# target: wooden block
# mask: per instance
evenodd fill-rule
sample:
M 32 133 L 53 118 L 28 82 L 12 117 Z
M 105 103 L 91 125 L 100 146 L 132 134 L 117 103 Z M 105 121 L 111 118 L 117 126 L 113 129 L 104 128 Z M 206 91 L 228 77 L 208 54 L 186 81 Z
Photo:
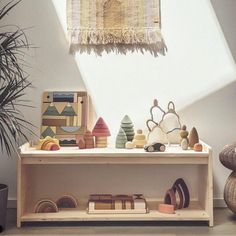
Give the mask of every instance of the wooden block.
M 85 140 L 86 145 L 94 145 L 94 141 L 92 140 Z
M 97 146 L 107 146 L 109 144 L 107 143 L 96 143 Z
M 43 119 L 42 121 L 42 125 L 45 126 L 66 126 L 66 120 L 64 119 Z
M 53 102 L 53 92 L 44 92 L 43 95 L 43 100 L 42 98 L 43 102 L 44 103 L 49 103 Z
M 112 205 L 111 202 L 95 202 L 95 210 L 111 210 L 112 209 Z
M 96 145 L 96 148 L 106 148 L 108 146 L 106 145 Z
M 120 200 L 115 200 L 114 204 L 115 206 L 113 207 L 117 210 L 122 210 L 122 201 Z
M 131 201 L 125 201 L 125 209 L 132 209 L 132 205 Z
M 159 204 L 158 209 L 159 212 L 167 214 L 174 214 L 175 213 L 174 206 L 175 205 L 165 204 Z
M 85 141 L 82 139 L 81 138 L 78 142 L 78 145 L 79 149 L 85 149 L 86 148 Z
M 144 199 L 134 199 L 134 209 L 146 209 L 146 203 Z
M 81 131 L 83 134 L 84 130 L 82 130 L 82 127 L 78 126 L 66 126 L 64 127 L 57 127 L 56 130 L 56 134 L 59 135 L 76 135 L 81 134 Z

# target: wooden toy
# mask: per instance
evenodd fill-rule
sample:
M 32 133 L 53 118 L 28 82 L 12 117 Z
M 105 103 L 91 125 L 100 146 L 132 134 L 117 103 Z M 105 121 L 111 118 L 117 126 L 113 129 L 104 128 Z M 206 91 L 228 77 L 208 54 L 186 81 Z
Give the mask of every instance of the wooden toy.
M 181 145 L 182 150 L 188 150 L 188 148 L 189 144 L 188 139 L 184 138 L 183 140 L 182 138 Z
M 58 208 L 56 204 L 56 203 L 49 199 L 44 199 L 39 201 L 38 201 L 35 206 L 34 211 L 36 213 L 54 213 L 58 212 Z
M 46 138 L 42 139 L 40 139 L 36 148 L 36 149 L 41 150 L 52 151 L 56 151 L 60 149 L 59 140 L 52 138 L 48 136 Z
M 144 147 L 147 143 L 146 136 L 144 135 L 142 130 L 140 128 L 138 131 L 137 129 L 137 134 L 135 134 L 133 141 L 135 147 L 138 148 L 144 148 Z
M 185 182 L 182 178 L 178 178 L 174 183 L 172 187 L 173 188 L 168 189 L 165 195 L 164 199 L 164 203 L 167 204 L 173 205 L 175 210 L 178 209 L 186 208 L 189 206 L 190 202 L 190 196 L 188 188 Z M 176 194 L 178 194 L 178 199 L 176 196 Z M 177 198 L 179 201 L 177 204 Z
M 202 144 L 201 143 L 198 143 L 194 144 L 194 149 L 193 147 L 194 151 L 201 152 L 202 152 L 203 148 Z
M 180 143 L 180 139 L 179 132 L 181 125 L 179 116 L 176 112 L 174 103 L 172 101 L 168 103 L 168 108 L 167 112 L 162 109 L 158 104 L 158 102 L 155 98 L 153 105 L 150 110 L 151 117 L 146 123 L 147 126 L 149 131 L 147 138 L 148 143 L 156 142 L 163 143 L 173 144 Z M 161 118 L 157 119 L 154 115 L 154 111 L 161 113 Z
M 183 125 L 181 130 L 180 133 L 181 140 L 180 144 L 182 149 L 185 150 L 187 150 L 189 145 L 188 135 L 189 133 L 187 130 L 187 129 L 186 125 Z
M 87 130 L 84 135 L 85 144 L 85 148 L 88 149 L 94 148 L 95 146 L 94 141 L 94 137 L 91 131 Z
M 109 214 L 114 213 L 112 214 L 129 213 L 147 213 L 148 209 L 147 208 L 147 203 L 144 197 L 143 196 L 139 197 L 138 197 L 134 195 L 118 195 L 100 194 L 96 194 L 94 195 L 90 195 L 89 201 L 88 204 L 88 213 L 91 214 Z
M 180 135 L 181 139 L 180 141 L 182 141 L 182 139 L 187 139 L 189 134 L 189 131 L 188 133 L 186 125 L 183 125 L 180 131 Z
M 167 214 L 175 214 L 175 212 L 174 205 L 166 204 L 159 204 L 158 209 L 159 212 Z
M 97 149 L 98 148 L 103 148 L 107 147 L 107 137 L 111 135 L 108 127 L 104 120 L 100 117 L 96 123 L 93 129 L 92 133 L 95 137 L 95 141 Z
M 127 138 L 125 133 L 123 129 L 121 127 L 119 131 L 119 132 L 116 138 L 116 148 L 125 148 L 125 145 L 127 141 Z
M 129 141 L 127 143 L 126 141 L 125 148 L 128 149 L 134 149 L 135 147 L 134 143 Z
M 54 137 L 58 139 L 61 146 L 76 146 L 76 136 L 79 134 L 83 135 L 87 127 L 88 99 L 86 92 L 58 92 L 43 92 L 42 111 L 42 116 L 41 137 L 44 138 L 47 136 Z
M 198 133 L 195 127 L 193 127 L 189 135 L 189 146 L 192 150 L 193 149 L 195 144 L 198 143 L 199 143 L 199 138 Z
M 179 130 L 181 129 L 180 117 L 179 116 L 176 112 L 174 102 L 170 101 L 168 104 L 167 111 L 163 116 L 162 119 L 159 124 L 162 129 L 166 134 L 167 138 L 169 144 L 179 144 L 180 142 Z
M 77 141 L 79 149 L 85 149 L 86 148 L 85 143 L 84 136 L 82 135 L 78 135 L 77 137 Z
M 144 146 L 144 150 L 148 152 L 164 152 L 166 148 L 164 144 L 160 143 L 152 143 L 154 144 Z
M 57 206 L 59 209 L 62 208 L 77 208 L 78 204 L 76 198 L 70 195 L 65 195 L 61 197 L 56 201 Z
M 129 116 L 127 115 L 125 115 L 121 122 L 121 127 L 124 131 L 127 137 L 128 142 L 129 141 L 132 141 L 134 137 L 134 128 L 133 128 L 134 126 Z

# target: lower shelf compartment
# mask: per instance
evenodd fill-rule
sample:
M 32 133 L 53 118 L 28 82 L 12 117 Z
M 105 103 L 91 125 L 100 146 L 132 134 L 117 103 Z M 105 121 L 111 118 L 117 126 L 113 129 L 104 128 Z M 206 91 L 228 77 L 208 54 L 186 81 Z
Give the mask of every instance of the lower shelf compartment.
M 199 202 L 192 202 L 188 208 L 184 209 L 176 210 L 175 214 L 167 214 L 161 213 L 156 210 L 157 206 L 157 202 L 153 203 L 149 204 L 149 213 L 141 214 L 88 214 L 84 207 L 83 209 L 62 210 L 56 213 L 27 213 L 21 216 L 21 222 L 44 222 L 49 221 L 47 222 L 60 221 L 209 221 L 210 218 L 208 214 L 205 210 L 201 208 Z

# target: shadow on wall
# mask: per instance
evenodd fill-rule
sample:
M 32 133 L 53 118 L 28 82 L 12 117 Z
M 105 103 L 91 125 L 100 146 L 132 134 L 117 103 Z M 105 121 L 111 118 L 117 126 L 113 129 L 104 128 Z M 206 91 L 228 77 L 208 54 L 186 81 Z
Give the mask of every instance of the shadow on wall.
M 224 184 L 229 171 L 221 165 L 218 157 L 219 153 L 225 145 L 236 141 L 236 98 L 236 81 L 235 81 L 223 88 L 199 100 L 185 108 L 179 112 L 183 122 L 187 125 L 189 130 L 194 126 L 198 128 L 199 134 L 201 139 L 210 145 L 213 149 L 214 180 L 215 185 L 214 188 L 214 192 L 216 197 L 222 197 L 220 189 Z

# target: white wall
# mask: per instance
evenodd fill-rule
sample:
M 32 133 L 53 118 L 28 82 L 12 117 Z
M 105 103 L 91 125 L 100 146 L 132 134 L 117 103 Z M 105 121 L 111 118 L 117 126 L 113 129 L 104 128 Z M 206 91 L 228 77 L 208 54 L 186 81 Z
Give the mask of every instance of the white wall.
M 50 0 L 39 0 L 41 1 L 23 0 L 9 15 L 5 20 L 6 23 L 11 24 L 18 25 L 23 28 L 32 28 L 26 31 L 30 42 L 37 48 L 32 51 L 32 55 L 27 60 L 32 66 L 30 73 L 33 84 L 35 88 L 27 92 L 27 98 L 33 101 L 31 103 L 37 108 L 30 110 L 25 110 L 25 117 L 39 127 L 40 127 L 41 97 L 43 90 L 61 90 L 65 89 L 78 90 L 84 89 L 84 84 L 81 78 L 77 65 L 72 56 L 68 54 L 68 45 L 58 19 L 53 5 Z M 0 159 L 0 182 L 3 182 L 9 185 L 10 189 L 9 198 L 16 198 L 16 160 L 15 156 L 9 158 L 4 155 Z M 39 128 L 36 132 L 39 133 Z
M 146 119 L 149 115 L 149 108 L 152 103 L 153 98 L 158 98 L 164 107 L 170 99 L 175 101 L 184 123 L 190 127 L 194 125 L 199 129 L 200 137 L 214 148 L 215 198 L 221 198 L 224 184 L 228 171 L 221 166 L 218 160 L 218 153 L 224 144 L 230 142 L 235 139 L 236 122 L 235 121 L 236 113 L 233 108 L 235 99 L 235 65 L 209 1 L 205 0 L 168 0 L 162 1 L 162 12 L 163 32 L 169 51 L 165 57 L 160 56 L 156 58 L 147 53 L 129 53 L 125 56 L 112 53 L 108 54 L 104 53 L 101 57 L 91 54 L 77 55 L 78 68 L 73 57 L 68 54 L 68 47 L 63 30 L 50 0 L 33 1 L 25 0 L 8 18 L 9 23 L 16 23 L 23 27 L 34 26 L 29 32 L 30 41 L 39 48 L 35 50 L 35 53 L 31 59 L 31 63 L 34 67 L 31 72 L 31 76 L 34 81 L 35 89 L 28 93 L 29 98 L 36 104 L 37 108 L 33 112 L 27 112 L 26 116 L 39 127 L 40 121 L 40 97 L 43 90 L 48 89 L 80 89 L 84 88 L 80 73 L 92 97 L 97 113 L 105 118 L 113 133 L 113 140 L 118 129 L 121 117 L 125 114 L 129 114 L 135 123 L 136 128 L 143 128 Z M 15 160 L 4 157 L 0 162 L 0 180 L 10 185 L 10 197 L 15 197 Z M 54 4 L 65 28 L 64 10 L 65 0 L 55 0 Z M 235 1 L 231 1 L 231 6 L 236 7 Z

